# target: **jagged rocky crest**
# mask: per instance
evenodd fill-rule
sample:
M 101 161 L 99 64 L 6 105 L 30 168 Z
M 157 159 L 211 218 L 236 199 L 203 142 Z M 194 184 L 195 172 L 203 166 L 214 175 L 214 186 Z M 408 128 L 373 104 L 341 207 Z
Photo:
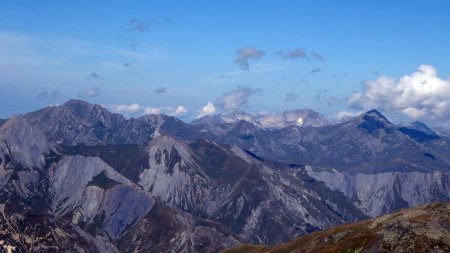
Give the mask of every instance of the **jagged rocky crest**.
M 384 214 L 403 208 L 436 201 L 448 201 L 450 197 L 449 155 L 450 147 L 447 137 L 438 135 L 434 138 L 419 138 L 415 131 L 428 135 L 418 129 L 395 126 L 378 111 L 370 111 L 349 121 L 327 126 L 318 115 L 308 110 L 288 112 L 276 116 L 285 119 L 281 125 L 262 124 L 264 117 L 239 113 L 202 118 L 191 124 L 163 115 L 149 115 L 133 119 L 126 119 L 118 114 L 112 114 L 102 107 L 77 100 L 72 100 L 62 105 L 50 107 L 0 122 L 0 242 L 17 252 L 40 251 L 53 252 L 216 252 L 225 248 L 247 243 L 270 244 L 281 243 L 298 236 L 338 225 Z M 303 124 L 294 123 L 295 118 L 302 116 Z

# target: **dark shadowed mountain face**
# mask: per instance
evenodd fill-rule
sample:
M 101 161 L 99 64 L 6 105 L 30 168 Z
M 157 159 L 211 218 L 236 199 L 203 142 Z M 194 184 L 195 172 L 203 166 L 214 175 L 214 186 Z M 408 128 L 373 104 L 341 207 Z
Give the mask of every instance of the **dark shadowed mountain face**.
M 6 120 L 0 127 L 0 238 L 6 247 L 14 247 L 17 252 L 35 251 L 98 252 L 214 252 L 244 243 L 273 244 L 287 241 L 297 236 L 338 225 L 388 213 L 403 207 L 416 206 L 425 203 L 450 200 L 450 176 L 448 172 L 450 145 L 446 137 L 422 138 L 426 134 L 416 129 L 399 129 L 377 111 L 371 111 L 347 122 L 319 127 L 292 125 L 285 127 L 262 128 L 248 120 L 227 123 L 216 118 L 192 126 L 172 117 L 161 115 L 150 115 L 128 120 L 99 106 L 72 99 L 63 105 L 44 109 Z
M 436 136 L 439 135 L 424 123 L 419 121 L 413 121 L 415 122 L 410 122 L 405 124 L 401 124 L 400 127 L 404 127 L 410 129 L 416 130 L 432 136 Z
M 399 131 L 408 136 L 416 141 L 420 143 L 429 142 L 440 138 L 439 136 L 435 134 L 431 134 L 418 130 L 405 127 L 401 127 L 397 129 L 399 130 Z

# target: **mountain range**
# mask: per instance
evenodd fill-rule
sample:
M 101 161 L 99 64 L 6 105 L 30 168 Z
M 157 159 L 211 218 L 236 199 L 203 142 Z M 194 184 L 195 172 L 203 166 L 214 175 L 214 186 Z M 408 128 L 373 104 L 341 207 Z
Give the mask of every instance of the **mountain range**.
M 358 221 L 426 203 L 450 200 L 450 138 L 416 124 L 397 126 L 377 111 L 373 110 L 345 122 L 334 124 L 328 122 L 319 114 L 307 109 L 287 112 L 277 115 L 251 115 L 240 111 L 227 115 L 206 116 L 189 123 L 167 115 L 149 115 L 128 119 L 119 114 L 112 113 L 100 106 L 77 100 L 70 100 L 64 104 L 46 108 L 0 121 L 0 243 L 19 252 L 216 252 L 226 248 L 247 243 L 272 244 L 285 242 L 295 237 L 345 223 Z

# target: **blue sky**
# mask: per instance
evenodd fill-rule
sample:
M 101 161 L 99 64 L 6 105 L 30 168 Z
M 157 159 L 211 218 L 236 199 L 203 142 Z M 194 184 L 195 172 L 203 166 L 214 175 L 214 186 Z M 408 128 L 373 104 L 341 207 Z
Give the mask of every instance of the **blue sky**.
M 72 97 L 103 105 L 110 109 L 131 116 L 157 112 L 171 114 L 187 120 L 206 114 L 238 110 L 253 112 L 276 112 L 307 107 L 318 111 L 331 118 L 353 114 L 373 107 L 398 120 L 420 120 L 434 124 L 448 125 L 450 104 L 450 96 L 441 95 L 450 89 L 450 1 L 209 1 L 19 1 L 3 1 L 0 11 L 0 101 L 0 117 L 4 118 L 50 105 L 61 104 Z M 209 102 L 215 110 L 204 108 Z

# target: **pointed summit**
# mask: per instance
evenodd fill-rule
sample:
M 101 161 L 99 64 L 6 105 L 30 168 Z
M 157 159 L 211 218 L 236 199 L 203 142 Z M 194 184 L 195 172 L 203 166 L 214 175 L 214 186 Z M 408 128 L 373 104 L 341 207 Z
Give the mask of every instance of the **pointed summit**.
M 366 130 L 370 133 L 374 133 L 376 130 L 388 127 L 393 127 L 393 124 L 383 115 L 378 111 L 374 109 L 373 109 L 357 117 L 358 125 L 358 127 Z
M 148 155 L 150 159 L 150 167 L 156 167 L 161 164 L 163 164 L 172 171 L 174 165 L 179 162 L 179 166 L 195 165 L 195 163 L 191 153 L 193 153 L 190 149 L 188 145 L 176 138 L 172 136 L 168 135 L 163 135 L 153 139 L 149 144 L 147 148 Z
M 382 113 L 375 109 L 373 109 L 368 111 L 363 114 L 363 117 L 370 118 L 381 122 L 385 122 L 389 124 L 392 124 Z
M 94 106 L 88 102 L 82 100 L 76 99 L 70 99 L 62 105 L 67 106 Z

